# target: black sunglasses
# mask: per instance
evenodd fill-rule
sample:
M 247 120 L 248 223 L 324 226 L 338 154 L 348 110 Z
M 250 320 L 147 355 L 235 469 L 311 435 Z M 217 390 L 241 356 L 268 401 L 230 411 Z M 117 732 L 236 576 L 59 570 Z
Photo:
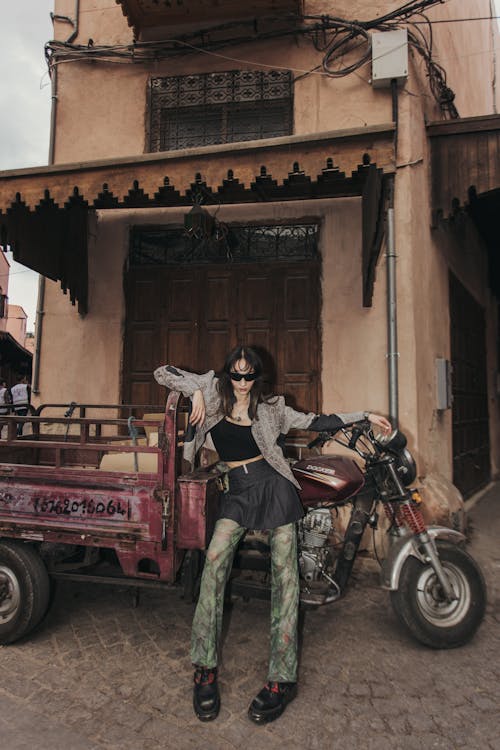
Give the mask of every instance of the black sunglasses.
M 258 376 L 256 373 L 247 373 L 247 374 L 232 372 L 232 371 L 229 373 L 231 380 L 237 381 L 241 381 L 243 379 L 248 382 L 255 381 Z

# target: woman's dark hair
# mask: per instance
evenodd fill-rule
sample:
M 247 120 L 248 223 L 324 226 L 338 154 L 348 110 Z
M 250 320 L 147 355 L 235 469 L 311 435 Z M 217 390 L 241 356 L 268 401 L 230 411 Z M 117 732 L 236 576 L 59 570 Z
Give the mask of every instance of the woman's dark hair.
M 242 345 L 238 345 L 228 354 L 224 363 L 223 369 L 220 374 L 217 386 L 221 399 L 221 410 L 225 416 L 231 416 L 234 404 L 236 400 L 230 376 L 231 371 L 239 360 L 245 360 L 249 366 L 255 373 L 257 377 L 250 392 L 250 400 L 248 412 L 249 416 L 252 420 L 257 418 L 257 407 L 259 403 L 268 400 L 264 394 L 265 384 L 263 377 L 263 363 L 261 358 L 255 349 Z

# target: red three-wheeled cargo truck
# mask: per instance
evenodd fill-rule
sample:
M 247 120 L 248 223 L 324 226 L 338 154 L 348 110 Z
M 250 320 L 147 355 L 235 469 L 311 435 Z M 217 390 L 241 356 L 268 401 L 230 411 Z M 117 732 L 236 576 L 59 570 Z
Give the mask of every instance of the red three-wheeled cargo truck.
M 185 594 L 191 597 L 199 572 L 200 560 L 210 538 L 217 515 L 219 502 L 218 475 L 215 470 L 202 469 L 189 473 L 183 472 L 182 446 L 187 420 L 187 407 L 180 395 L 172 392 L 168 397 L 165 409 L 131 406 L 43 405 L 27 417 L 1 416 L 0 463 L 0 644 L 11 643 L 32 631 L 42 620 L 49 607 L 51 588 L 55 579 L 85 580 L 138 587 L 183 585 Z

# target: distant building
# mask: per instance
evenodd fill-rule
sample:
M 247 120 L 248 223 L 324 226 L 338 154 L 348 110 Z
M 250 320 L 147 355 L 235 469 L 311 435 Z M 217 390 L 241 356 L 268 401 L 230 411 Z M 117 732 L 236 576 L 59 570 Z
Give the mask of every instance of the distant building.
M 33 352 L 26 349 L 26 334 L 27 316 L 23 308 L 18 305 L 9 305 L 8 294 L 10 265 L 4 253 L 0 251 L 0 379 L 7 381 L 8 385 L 14 384 L 18 374 L 22 373 L 30 377 L 31 373 Z
M 20 344 L 25 348 L 27 329 L 27 315 L 23 308 L 19 305 L 12 304 L 8 304 L 7 330 L 16 340 Z

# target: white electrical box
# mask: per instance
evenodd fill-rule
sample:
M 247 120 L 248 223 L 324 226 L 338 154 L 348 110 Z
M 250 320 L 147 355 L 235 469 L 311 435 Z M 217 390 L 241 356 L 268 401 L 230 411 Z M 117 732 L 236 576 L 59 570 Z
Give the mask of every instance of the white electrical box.
M 437 410 L 445 410 L 451 408 L 453 399 L 452 394 L 452 387 L 451 376 L 452 370 L 451 363 L 449 360 L 441 358 L 436 358 L 436 384 Z
M 376 32 L 372 34 L 372 87 L 389 87 L 392 80 L 396 80 L 399 84 L 405 83 L 408 76 L 408 38 L 406 29 L 383 32 Z

